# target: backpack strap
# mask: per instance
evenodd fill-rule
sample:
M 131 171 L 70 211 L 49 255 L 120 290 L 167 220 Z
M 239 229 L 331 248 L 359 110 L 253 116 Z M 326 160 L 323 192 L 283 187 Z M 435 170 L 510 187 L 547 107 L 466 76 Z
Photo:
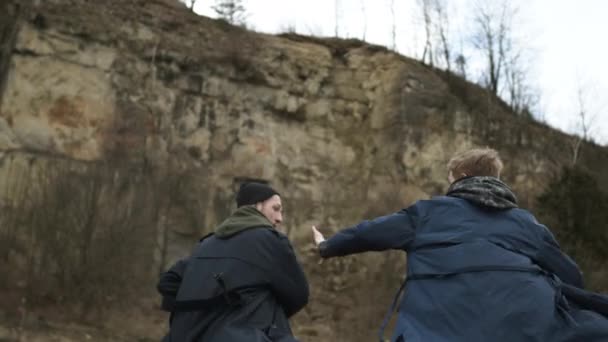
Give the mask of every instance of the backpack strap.
M 219 305 L 238 306 L 242 303 L 242 298 L 237 289 L 228 290 L 223 277 L 223 273 L 218 273 L 213 275 L 213 278 L 217 281 L 222 291 L 222 293 L 211 298 L 194 300 L 175 300 L 172 312 L 179 311 L 199 311 L 216 307 Z
M 394 313 L 396 312 L 398 305 L 399 300 L 401 296 L 404 291 L 407 280 L 407 277 L 402 283 L 394 298 L 393 302 L 387 313 L 386 313 L 379 331 L 378 333 L 378 337 L 380 342 L 384 342 L 384 332 Z

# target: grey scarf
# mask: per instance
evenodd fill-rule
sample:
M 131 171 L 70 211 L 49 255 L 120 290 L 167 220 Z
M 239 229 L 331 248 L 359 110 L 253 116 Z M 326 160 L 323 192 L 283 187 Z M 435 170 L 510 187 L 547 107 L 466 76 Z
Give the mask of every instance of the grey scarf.
M 482 176 L 474 176 L 460 179 L 454 182 L 448 189 L 447 196 L 450 196 L 465 199 L 477 205 L 501 210 L 515 208 L 517 207 L 517 200 L 514 194 L 505 183 L 494 177 Z

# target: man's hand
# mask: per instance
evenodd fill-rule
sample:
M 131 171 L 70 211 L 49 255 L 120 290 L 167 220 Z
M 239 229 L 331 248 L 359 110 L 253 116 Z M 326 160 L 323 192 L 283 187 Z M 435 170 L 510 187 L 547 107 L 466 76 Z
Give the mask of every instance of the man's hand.
M 314 226 L 312 226 L 313 239 L 315 246 L 317 246 L 318 247 L 321 242 L 325 241 L 325 239 L 322 233 L 318 231 L 316 227 Z

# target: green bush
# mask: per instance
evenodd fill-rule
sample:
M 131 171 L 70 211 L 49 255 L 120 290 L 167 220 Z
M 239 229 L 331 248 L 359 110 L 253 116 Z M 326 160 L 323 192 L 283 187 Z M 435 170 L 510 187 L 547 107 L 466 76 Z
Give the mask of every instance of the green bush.
M 584 273 L 592 278 L 588 283 L 594 288 L 608 289 L 608 277 L 601 272 L 601 267 L 608 259 L 608 198 L 608 194 L 601 189 L 596 179 L 581 167 L 565 167 L 562 171 L 560 176 L 552 181 L 544 193 L 537 198 L 538 205 L 539 219 L 553 230 L 564 250 L 576 260 L 583 269 Z

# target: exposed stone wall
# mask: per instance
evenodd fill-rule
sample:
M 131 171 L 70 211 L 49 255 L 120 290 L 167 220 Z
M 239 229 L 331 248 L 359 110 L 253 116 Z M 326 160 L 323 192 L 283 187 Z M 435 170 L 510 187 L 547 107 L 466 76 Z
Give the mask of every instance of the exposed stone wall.
M 534 197 L 541 192 L 549 176 L 570 159 L 570 137 L 527 119 L 514 117 L 499 100 L 486 101 L 482 90 L 469 84 L 454 82 L 415 61 L 378 47 L 355 42 L 257 34 L 191 13 L 170 0 L 118 1 L 55 0 L 34 3 L 22 23 L 14 19 L 1 21 L 0 80 L 5 80 L 0 109 L 0 156 L 4 158 L 2 184 L 10 183 L 6 169 L 17 158 L 65 158 L 91 163 L 116 159 L 156 169 L 171 167 L 188 171 L 192 200 L 199 200 L 200 224 L 195 230 L 180 221 L 181 210 L 170 211 L 162 222 L 170 227 L 167 262 L 187 254 L 194 242 L 231 211 L 234 191 L 242 179 L 269 180 L 284 196 L 286 207 L 285 229 L 294 241 L 311 277 L 313 294 L 311 305 L 297 318 L 297 332 L 316 341 L 358 336 L 369 341 L 400 280 L 404 262 L 402 255 L 365 255 L 319 265 L 308 245 L 309 225 L 317 224 L 328 232 L 372 216 L 389 213 L 422 198 L 441 193 L 447 188 L 445 164 L 453 153 L 476 145 L 491 145 L 501 151 L 507 163 L 505 176 L 519 194 L 524 206 L 532 206 Z M 598 175 L 608 163 L 607 149 L 589 146 L 583 156 Z M 12 8 L 20 1 L 12 0 L 1 6 Z

